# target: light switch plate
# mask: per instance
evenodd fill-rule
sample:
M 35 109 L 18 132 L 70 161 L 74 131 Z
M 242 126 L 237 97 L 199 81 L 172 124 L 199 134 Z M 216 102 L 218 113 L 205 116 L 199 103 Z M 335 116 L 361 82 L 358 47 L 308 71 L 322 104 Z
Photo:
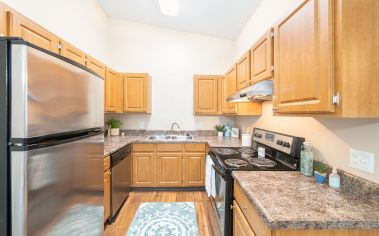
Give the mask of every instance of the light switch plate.
M 144 123 L 145 122 L 141 121 L 139 123 L 139 129 L 144 129 Z
M 350 149 L 350 166 L 353 168 L 372 174 L 374 174 L 374 153 L 367 152 L 359 150 L 354 149 Z

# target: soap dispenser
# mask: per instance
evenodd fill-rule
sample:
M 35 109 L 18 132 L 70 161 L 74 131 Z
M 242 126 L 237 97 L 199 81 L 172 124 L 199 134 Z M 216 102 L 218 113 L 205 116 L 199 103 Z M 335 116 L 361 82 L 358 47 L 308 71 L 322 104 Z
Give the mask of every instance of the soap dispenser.
M 338 189 L 340 188 L 340 177 L 337 173 L 337 171 L 336 167 L 333 167 L 332 173 L 329 176 L 329 185 L 331 188 Z

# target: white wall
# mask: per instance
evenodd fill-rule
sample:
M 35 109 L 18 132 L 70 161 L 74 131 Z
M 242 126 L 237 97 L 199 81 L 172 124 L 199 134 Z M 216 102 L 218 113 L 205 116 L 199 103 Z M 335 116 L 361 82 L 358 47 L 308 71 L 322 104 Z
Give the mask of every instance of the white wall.
M 249 126 L 258 127 L 262 128 L 304 137 L 313 144 L 314 148 L 315 157 L 339 168 L 375 182 L 379 184 L 379 119 L 342 119 L 302 117 L 290 116 L 292 117 L 283 117 L 273 116 L 271 101 L 263 103 L 263 113 L 261 117 L 240 117 L 236 118 L 235 124 L 241 128 Z M 296 0 L 264 0 L 258 8 L 236 40 L 235 49 L 235 59 L 240 56 L 272 25 L 298 1 Z M 375 174 L 373 175 L 351 168 L 349 163 L 350 157 L 350 148 L 353 148 L 370 152 L 375 153 Z
M 57 0 L 1 0 L 6 4 L 13 8 L 37 23 L 80 49 L 85 52 L 107 64 L 110 62 L 109 40 L 108 39 L 109 35 L 108 32 L 109 18 L 95 0 L 64 0 L 66 1 Z
M 107 114 L 105 118 L 114 117 L 121 118 L 124 122 L 124 128 L 140 128 L 139 122 L 143 122 L 146 129 L 169 129 L 172 122 L 178 122 L 182 129 L 192 130 L 197 129 L 211 129 L 216 124 L 230 122 L 227 118 L 215 116 L 193 116 L 193 74 L 223 74 L 232 61 L 234 41 L 171 30 L 125 21 L 111 20 L 110 47 L 112 54 L 112 64 L 115 70 L 131 72 L 148 72 L 152 78 L 152 115 L 117 115 Z

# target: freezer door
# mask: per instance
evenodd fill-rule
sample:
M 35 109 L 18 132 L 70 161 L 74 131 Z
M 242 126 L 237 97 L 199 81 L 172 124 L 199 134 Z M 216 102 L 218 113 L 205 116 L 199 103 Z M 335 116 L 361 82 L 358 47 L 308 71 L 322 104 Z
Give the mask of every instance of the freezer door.
M 11 201 L 12 211 L 11 215 L 12 225 L 12 235 L 103 235 L 104 208 L 103 204 L 104 188 L 103 165 L 104 161 L 103 152 L 103 134 L 68 143 L 27 151 L 11 151 Z
M 13 44 L 11 47 L 11 76 L 10 80 L 11 86 L 11 138 L 18 139 L 29 138 L 79 130 L 88 129 L 95 127 L 103 127 L 104 123 L 104 104 L 104 81 L 100 78 L 82 68 L 78 65 L 63 58 L 58 55 L 52 54 L 42 51 L 30 46 L 19 44 Z

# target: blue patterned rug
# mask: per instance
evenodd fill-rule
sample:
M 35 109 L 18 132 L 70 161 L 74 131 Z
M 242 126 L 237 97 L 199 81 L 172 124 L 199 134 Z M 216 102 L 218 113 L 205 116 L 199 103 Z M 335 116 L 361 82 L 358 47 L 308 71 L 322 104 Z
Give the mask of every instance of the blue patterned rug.
M 199 236 L 196 216 L 196 210 L 193 202 L 156 202 L 154 203 L 141 203 L 127 233 L 127 236 Z

